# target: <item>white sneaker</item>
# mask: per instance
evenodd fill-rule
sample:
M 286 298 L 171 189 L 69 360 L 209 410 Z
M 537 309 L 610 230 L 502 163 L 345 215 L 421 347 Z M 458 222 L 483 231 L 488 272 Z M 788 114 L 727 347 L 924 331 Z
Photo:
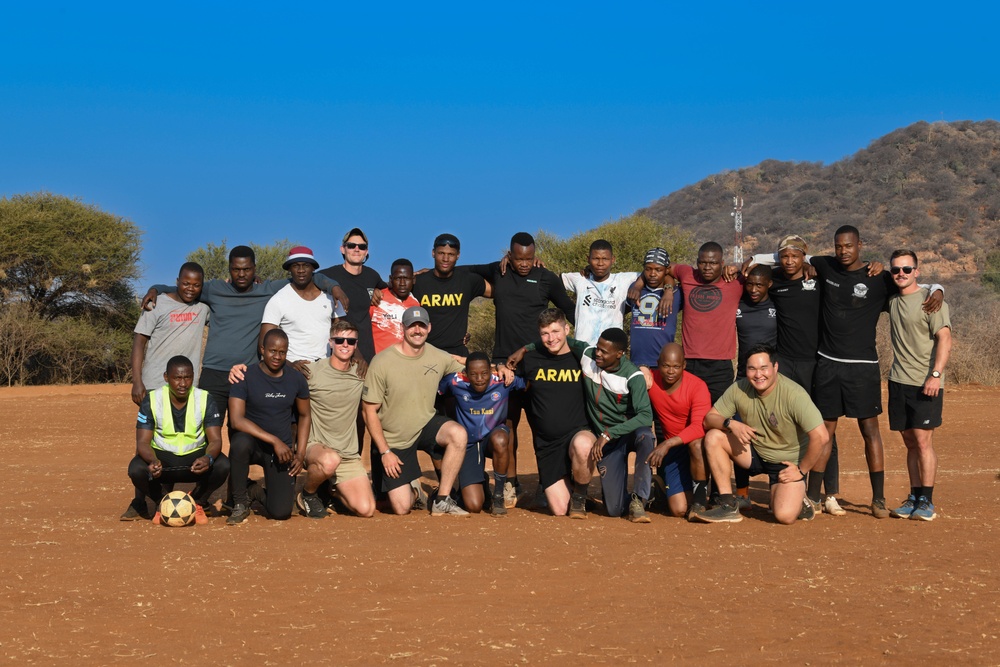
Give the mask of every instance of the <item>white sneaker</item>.
M 510 481 L 504 483 L 503 491 L 504 505 L 508 510 L 516 507 L 518 498 L 517 489 Z
M 824 512 L 833 516 L 845 516 L 846 512 L 839 504 L 835 496 L 827 496 L 823 504 Z
M 443 498 L 439 497 L 432 502 L 431 511 L 431 516 L 440 516 L 444 515 L 459 516 L 465 517 L 471 515 L 467 511 L 458 506 L 450 496 L 444 496 Z

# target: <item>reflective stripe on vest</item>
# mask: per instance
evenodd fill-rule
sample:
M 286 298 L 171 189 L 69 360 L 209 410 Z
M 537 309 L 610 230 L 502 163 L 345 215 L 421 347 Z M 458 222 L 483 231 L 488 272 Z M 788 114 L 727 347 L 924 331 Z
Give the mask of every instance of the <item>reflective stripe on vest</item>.
M 176 433 L 168 385 L 150 392 L 150 406 L 155 421 L 152 442 L 152 448 L 180 455 L 188 454 L 205 446 L 206 440 L 203 423 L 207 408 L 207 391 L 192 387 L 188 401 L 183 432 Z

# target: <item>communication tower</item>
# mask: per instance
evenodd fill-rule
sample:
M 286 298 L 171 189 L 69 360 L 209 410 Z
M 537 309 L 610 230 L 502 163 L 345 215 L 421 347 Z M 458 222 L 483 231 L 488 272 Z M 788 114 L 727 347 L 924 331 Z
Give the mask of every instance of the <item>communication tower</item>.
M 742 210 L 744 201 L 742 197 L 733 196 L 733 211 L 730 215 L 734 217 L 734 235 L 733 260 L 735 264 L 743 264 L 743 225 Z

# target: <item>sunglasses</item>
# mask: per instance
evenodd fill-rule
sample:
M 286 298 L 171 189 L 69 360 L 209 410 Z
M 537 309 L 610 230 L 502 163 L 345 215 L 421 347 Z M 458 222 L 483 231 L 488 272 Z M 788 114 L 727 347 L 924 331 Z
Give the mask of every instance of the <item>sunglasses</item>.
M 897 275 L 901 270 L 904 274 L 908 275 L 912 273 L 916 267 L 912 266 L 893 266 L 890 270 L 892 275 Z
M 357 338 L 339 337 L 331 337 L 331 340 L 337 345 L 341 345 L 346 344 L 350 346 L 353 346 L 357 344 Z
M 364 251 L 367 251 L 368 247 L 368 243 L 361 243 L 349 242 L 345 243 L 345 247 L 352 250 L 357 249 Z

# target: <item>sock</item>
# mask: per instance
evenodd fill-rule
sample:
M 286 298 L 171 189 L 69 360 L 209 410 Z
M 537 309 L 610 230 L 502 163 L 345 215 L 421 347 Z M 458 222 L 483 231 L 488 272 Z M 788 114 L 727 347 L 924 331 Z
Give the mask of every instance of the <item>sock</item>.
M 745 487 L 736 487 L 736 495 L 741 496 L 748 499 L 749 493 L 749 486 Z
M 578 495 L 586 497 L 587 494 L 588 484 L 583 484 L 574 482 L 573 487 L 573 494 Z
M 497 494 L 502 494 L 507 480 L 507 475 L 494 472 L 494 480 L 495 484 L 494 493 Z
M 921 495 L 926 498 L 928 502 L 933 503 L 933 492 L 934 486 L 926 486 L 921 488 Z
M 872 488 L 873 500 L 884 500 L 884 471 L 880 471 L 878 472 L 870 472 L 869 474 Z
M 808 478 L 807 495 L 811 501 L 818 503 L 821 499 L 821 492 L 820 490 L 823 482 L 824 474 L 821 472 L 810 471 L 808 474 Z
M 719 501 L 720 505 L 725 505 L 735 507 L 736 503 L 735 495 L 731 493 L 729 494 L 719 494 Z
M 916 486 L 918 487 L 910 487 L 910 493 L 915 499 L 919 499 L 923 492 L 923 487 Z
M 708 484 L 707 480 L 693 480 L 693 503 L 699 504 L 703 507 L 707 505 L 708 489 Z

